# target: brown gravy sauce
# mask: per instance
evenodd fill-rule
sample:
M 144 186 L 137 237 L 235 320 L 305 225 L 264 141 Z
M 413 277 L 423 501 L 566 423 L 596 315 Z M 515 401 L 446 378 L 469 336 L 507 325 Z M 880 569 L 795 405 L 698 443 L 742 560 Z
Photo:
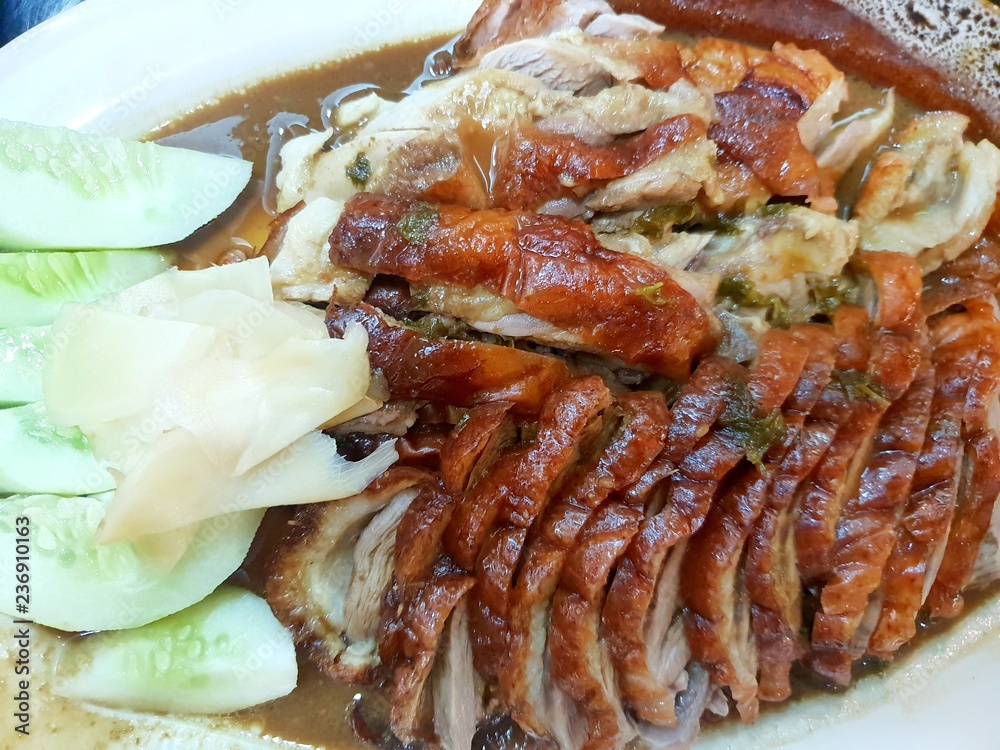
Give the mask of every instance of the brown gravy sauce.
M 861 20 L 827 0 L 744 0 L 734 4 L 721 0 L 611 0 L 617 9 L 643 13 L 674 28 L 673 38 L 689 42 L 697 35 L 727 36 L 764 45 L 778 38 L 822 51 L 847 73 L 865 69 L 867 81 L 851 75 L 851 97 L 841 115 L 879 106 L 884 87 L 895 86 L 904 96 L 897 99 L 897 126 L 924 108 L 949 108 L 972 115 L 980 132 L 996 133 L 992 123 L 984 122 L 949 86 L 940 74 L 927 70 Z M 263 208 L 261 198 L 270 137 L 266 124 L 281 111 L 304 115 L 311 129 L 321 129 L 320 109 L 327 94 L 358 83 L 374 84 L 389 98 L 397 98 L 423 71 L 426 57 L 448 40 L 438 38 L 391 47 L 359 57 L 330 63 L 272 79 L 200 106 L 148 135 L 152 139 L 163 139 L 229 118 L 241 118 L 231 135 L 241 143 L 244 157 L 254 162 L 254 185 L 234 208 L 181 245 L 182 267 L 197 268 L 219 262 L 234 254 L 251 257 L 260 251 L 267 237 L 271 217 Z M 327 680 L 303 657 L 298 688 L 287 697 L 235 714 L 238 719 L 262 728 L 268 736 L 319 747 L 343 750 L 366 749 L 349 728 L 347 716 L 352 704 L 366 689 Z M 234 576 L 234 581 L 260 593 L 269 547 L 279 538 L 293 517 L 288 509 L 272 509 L 243 569 Z M 852 203 L 875 146 L 841 182 L 840 201 Z M 796 687 L 796 701 L 818 691 L 803 677 Z M 858 674 L 878 671 L 878 665 L 860 666 Z M 949 626 L 926 628 L 929 636 Z M 974 592 L 970 595 L 968 611 L 977 603 Z

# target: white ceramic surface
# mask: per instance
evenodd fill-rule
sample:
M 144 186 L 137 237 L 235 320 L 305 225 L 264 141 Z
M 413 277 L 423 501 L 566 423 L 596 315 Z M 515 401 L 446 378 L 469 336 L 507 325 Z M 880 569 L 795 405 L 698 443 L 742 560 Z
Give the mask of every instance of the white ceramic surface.
M 267 76 L 399 41 L 460 29 L 478 4 L 478 0 L 286 0 L 282 4 L 269 0 L 89 0 L 0 50 L 0 117 L 123 135 L 138 135 L 216 95 L 239 88 Z M 847 694 L 816 697 L 777 714 L 767 714 L 753 727 L 734 727 L 708 734 L 698 747 L 740 750 L 751 748 L 922 750 L 927 748 L 1000 749 L 1000 711 L 995 706 L 1000 686 L 1000 601 L 994 600 L 884 678 L 871 678 Z M 119 715 L 112 720 L 118 728 L 136 725 L 130 736 L 114 744 L 148 747 L 245 746 L 224 729 L 209 729 L 211 722 L 173 723 Z M 91 746 L 74 731 L 50 734 L 61 722 L 56 714 L 40 718 L 30 742 L 7 734 L 9 719 L 0 724 L 0 746 L 52 748 Z M 5 623 L 0 623 L 0 694 L 3 699 L 7 680 Z M 215 733 L 216 741 L 194 742 L 201 730 Z M 66 719 L 79 720 L 79 713 L 65 713 Z

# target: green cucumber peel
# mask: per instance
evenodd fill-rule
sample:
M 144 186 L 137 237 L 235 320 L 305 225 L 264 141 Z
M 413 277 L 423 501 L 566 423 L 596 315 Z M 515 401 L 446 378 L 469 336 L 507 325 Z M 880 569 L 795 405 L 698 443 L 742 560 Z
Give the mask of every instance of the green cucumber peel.
M 250 180 L 252 165 L 244 160 L 101 135 L 82 134 L 65 128 L 39 126 L 0 119 L 0 204 L 5 208 L 0 216 L 0 249 L 9 251 L 40 250 L 111 249 L 157 247 L 182 240 L 230 208 Z

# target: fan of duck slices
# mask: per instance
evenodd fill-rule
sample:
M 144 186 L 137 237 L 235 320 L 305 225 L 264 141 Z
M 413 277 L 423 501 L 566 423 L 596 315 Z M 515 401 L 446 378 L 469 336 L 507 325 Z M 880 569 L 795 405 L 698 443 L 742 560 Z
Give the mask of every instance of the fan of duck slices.
M 357 323 L 368 331 L 371 366 L 384 376 L 390 399 L 381 410 L 336 428 L 340 442 L 362 457 L 392 435 L 401 461 L 363 494 L 336 503 L 305 507 L 272 562 L 267 598 L 313 661 L 332 679 L 383 685 L 385 705 L 360 704 L 354 719 L 371 740 L 466 750 L 484 727 L 572 748 L 687 747 L 704 719 L 734 713 L 752 722 L 761 704 L 791 697 L 790 669 L 798 662 L 830 685 L 847 686 L 860 659 L 891 660 L 924 621 L 958 616 L 966 590 L 1000 579 L 1000 519 L 992 517 L 1000 486 L 1000 320 L 995 297 L 1000 279 L 1000 150 L 966 138 L 967 118 L 939 111 L 898 124 L 891 90 L 880 107 L 837 120 L 849 92 L 845 76 L 818 53 L 780 44 L 767 51 L 713 38 L 681 47 L 645 18 L 616 14 L 601 0 L 487 0 L 455 47 L 453 72 L 395 103 L 370 95 L 341 106 L 334 129 L 291 140 L 282 150 L 279 209 L 268 248 L 276 290 L 292 299 L 329 303 L 327 326 L 335 338 Z M 837 201 L 840 178 L 862 158 L 872 159 L 859 195 L 848 204 Z

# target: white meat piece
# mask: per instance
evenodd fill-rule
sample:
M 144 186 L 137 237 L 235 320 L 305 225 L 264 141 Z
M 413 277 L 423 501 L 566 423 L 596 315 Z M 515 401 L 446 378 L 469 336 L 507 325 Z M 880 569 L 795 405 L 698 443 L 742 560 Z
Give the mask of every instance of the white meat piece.
M 761 294 L 781 297 L 794 309 L 803 309 L 809 301 L 809 283 L 838 276 L 857 247 L 859 230 L 855 224 L 800 206 L 783 205 L 753 216 L 743 217 L 735 222 L 735 231 L 717 234 L 688 270 L 746 279 L 753 283 Z
M 1000 150 L 986 140 L 976 144 L 963 140 L 969 119 L 959 114 L 936 112 L 917 117 L 898 137 L 893 148 L 883 152 L 872 166 L 855 209 L 861 233 L 861 246 L 864 250 L 901 252 L 917 258 L 925 274 L 957 257 L 978 240 L 995 208 L 1000 178 Z

